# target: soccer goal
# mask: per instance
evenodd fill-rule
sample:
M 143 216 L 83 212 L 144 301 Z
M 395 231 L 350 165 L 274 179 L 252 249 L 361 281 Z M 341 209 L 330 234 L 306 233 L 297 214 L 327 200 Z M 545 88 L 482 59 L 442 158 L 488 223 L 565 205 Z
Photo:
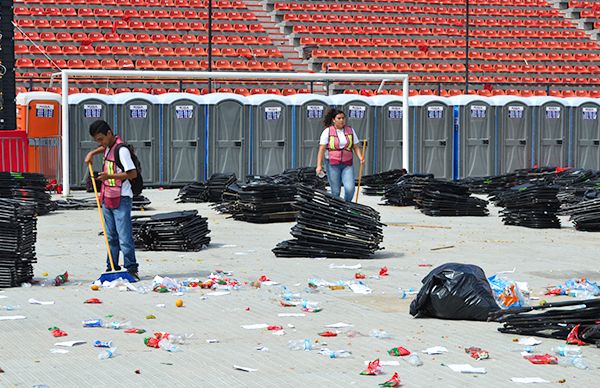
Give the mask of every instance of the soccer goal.
M 69 82 L 82 78 L 91 78 L 117 80 L 140 79 L 163 80 L 192 80 L 203 81 L 214 80 L 253 81 L 285 81 L 350 83 L 355 82 L 364 82 L 379 83 L 378 91 L 383 90 L 385 83 L 397 83 L 402 82 L 402 128 L 397 130 L 402 131 L 402 167 L 408 170 L 409 162 L 409 145 L 408 102 L 409 86 L 407 74 L 379 73 L 284 73 L 262 72 L 203 72 L 181 71 L 153 71 L 131 70 L 83 70 L 71 69 L 52 74 L 52 79 L 60 76 L 62 95 L 61 121 L 62 125 L 62 173 L 63 195 L 70 196 L 70 170 L 69 123 L 69 107 L 68 100 Z

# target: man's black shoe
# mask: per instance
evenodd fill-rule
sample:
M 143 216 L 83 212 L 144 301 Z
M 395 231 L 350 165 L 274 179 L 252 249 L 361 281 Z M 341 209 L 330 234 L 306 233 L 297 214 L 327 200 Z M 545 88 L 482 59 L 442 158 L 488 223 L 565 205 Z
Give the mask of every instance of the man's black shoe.
M 130 270 L 126 271 L 137 280 L 135 281 L 140 281 L 140 278 L 137 271 L 128 271 Z

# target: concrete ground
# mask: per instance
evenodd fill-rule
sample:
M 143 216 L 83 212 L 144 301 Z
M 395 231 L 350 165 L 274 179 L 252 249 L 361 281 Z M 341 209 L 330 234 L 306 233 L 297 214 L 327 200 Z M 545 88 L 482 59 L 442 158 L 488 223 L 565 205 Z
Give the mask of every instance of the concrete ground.
M 208 290 L 194 289 L 183 295 L 129 292 L 114 289 L 90 290 L 90 285 L 104 269 L 104 247 L 96 209 L 63 211 L 38 218 L 36 279 L 47 271 L 51 277 L 68 270 L 71 281 L 61 287 L 48 286 L 0 290 L 0 305 L 20 305 L 20 310 L 0 312 L 0 316 L 23 314 L 27 319 L 0 322 L 0 387 L 30 387 L 38 383 L 54 387 L 182 386 L 297 387 L 309 385 L 321 387 L 375 387 L 398 372 L 404 386 L 515 386 L 510 377 L 541 377 L 555 384 L 564 379 L 562 386 L 593 387 L 599 383 L 600 349 L 585 346 L 582 352 L 593 369 L 581 370 L 554 365 L 533 365 L 520 357 L 512 335 L 499 334 L 496 323 L 413 319 L 408 312 L 411 298 L 401 300 L 399 288 L 419 289 L 422 278 L 435 266 L 451 261 L 481 265 L 487 275 L 516 268 L 513 279 L 528 282 L 534 296 L 541 296 L 546 288 L 573 277 L 587 277 L 598 281 L 598 234 L 577 232 L 564 217 L 562 230 L 538 230 L 504 226 L 492 207 L 490 217 L 427 217 L 415 209 L 378 206 L 379 197 L 361 197 L 361 202 L 379 209 L 385 223 L 383 247 L 372 260 L 319 260 L 304 258 L 276 258 L 270 250 L 279 242 L 288 238 L 292 223 L 258 225 L 235 221 L 213 211 L 208 204 L 175 204 L 176 190 L 146 190 L 145 195 L 152 200 L 152 212 L 194 209 L 209 218 L 212 242 L 208 249 L 198 252 L 138 252 L 142 282 L 137 284 L 149 287 L 155 274 L 179 279 L 204 278 L 213 270 L 231 271 L 238 280 L 251 283 L 263 275 L 320 304 L 323 310 L 300 317 L 278 317 L 279 313 L 300 313 L 300 308 L 279 306 L 280 286 L 267 286 L 257 289 L 247 285 L 224 296 L 212 296 Z M 110 316 L 148 330 L 195 334 L 176 354 L 144 346 L 142 335 L 99 328 L 82 328 L 81 320 Z M 354 294 L 349 290 L 334 291 L 327 289 L 310 295 L 304 291 L 311 277 L 333 281 L 354 279 L 355 270 L 329 268 L 330 264 L 363 265 L 359 271 L 367 275 L 366 283 L 374 292 L 369 295 Z M 352 358 L 330 359 L 314 351 L 289 351 L 287 341 L 305 339 L 327 343 L 328 348 L 351 350 Z M 398 345 L 417 352 L 435 345 L 445 346 L 449 353 L 435 356 L 420 354 L 424 366 L 415 367 L 385 352 Z M 345 322 L 366 336 L 325 338 L 317 336 L 329 323 Z M 400 366 L 385 366 L 383 376 L 360 376 L 365 360 L 399 360 Z M 118 349 L 115 358 L 100 361 L 97 357 L 101 351 L 90 344 L 95 340 L 112 340 Z M 446 364 L 469 364 L 487 369 L 485 376 L 452 372 Z M 267 330 L 247 330 L 240 326 L 261 323 L 284 326 L 286 335 L 278 336 Z M 490 360 L 477 361 L 469 357 L 462 348 L 476 345 L 490 351 Z M 55 341 L 86 340 L 65 354 L 50 353 Z M 374 339 L 367 335 L 373 329 L 383 329 L 392 335 L 392 339 Z M 562 341 L 543 339 L 538 351 L 547 352 Z M 55 325 L 68 333 L 68 337 L 54 338 L 47 329 Z M 386 265 L 390 275 L 381 279 L 368 278 Z M 28 304 L 28 298 L 55 302 L 54 306 Z M 82 304 L 87 298 L 98 297 L 105 303 L 97 305 Z M 255 368 L 253 373 L 233 369 L 233 365 Z M 174 300 L 182 298 L 186 306 L 177 309 Z M 207 343 L 206 339 L 218 339 L 219 343 Z M 263 345 L 270 351 L 256 350 Z M 151 313 L 156 319 L 145 319 Z

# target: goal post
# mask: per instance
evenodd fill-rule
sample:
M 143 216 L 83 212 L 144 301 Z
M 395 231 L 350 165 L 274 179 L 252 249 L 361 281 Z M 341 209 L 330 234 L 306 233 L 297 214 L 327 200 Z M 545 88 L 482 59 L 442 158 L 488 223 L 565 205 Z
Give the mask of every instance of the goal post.
M 402 82 L 402 107 L 403 111 L 402 120 L 402 167 L 409 170 L 409 126 L 408 122 L 409 114 L 408 100 L 409 88 L 409 79 L 407 74 L 382 73 L 286 73 L 260 72 L 225 72 L 163 71 L 129 70 L 97 70 L 71 69 L 52 74 L 52 80 L 56 77 L 61 76 L 62 98 L 61 118 L 62 128 L 61 132 L 62 142 L 62 174 L 63 196 L 70 196 L 69 133 L 69 108 L 68 101 L 69 81 L 73 78 L 81 77 L 96 78 L 141 79 L 139 78 L 158 79 L 197 80 L 237 80 L 242 81 L 246 80 L 297 81 L 317 82 L 330 81 L 361 81 L 380 82 L 379 91 L 386 82 Z

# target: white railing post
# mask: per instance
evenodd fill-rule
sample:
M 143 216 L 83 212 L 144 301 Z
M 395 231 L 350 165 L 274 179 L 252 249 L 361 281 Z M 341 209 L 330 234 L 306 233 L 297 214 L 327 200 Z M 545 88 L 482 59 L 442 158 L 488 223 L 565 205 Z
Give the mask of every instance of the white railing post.
M 61 144 L 62 148 L 62 176 L 63 196 L 67 198 L 70 194 L 70 182 L 69 177 L 70 173 L 69 158 L 69 128 L 68 105 L 68 91 L 69 75 L 67 71 L 63 71 L 61 75 L 62 81 L 62 108 L 61 106 L 62 140 Z

